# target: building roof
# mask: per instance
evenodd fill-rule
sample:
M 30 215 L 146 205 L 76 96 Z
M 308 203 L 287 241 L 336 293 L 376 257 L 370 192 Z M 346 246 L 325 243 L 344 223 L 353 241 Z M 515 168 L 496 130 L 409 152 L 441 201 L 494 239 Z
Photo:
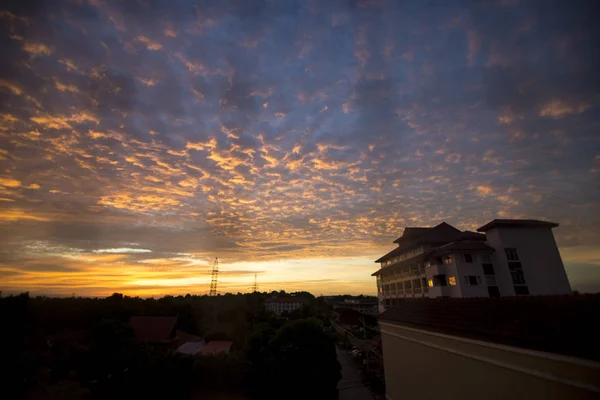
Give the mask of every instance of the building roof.
M 600 361 L 600 347 L 597 342 L 600 337 L 600 325 L 596 322 L 600 305 L 600 294 L 593 295 L 545 296 L 534 296 L 491 298 L 415 299 L 401 300 L 399 304 L 381 314 L 378 318 L 383 321 L 416 327 L 422 329 L 537 350 L 590 359 Z
M 232 345 L 232 341 L 211 341 L 203 347 L 200 351 L 201 355 L 213 355 L 223 353 L 229 353 L 230 349 Z
M 478 232 L 485 232 L 491 229 L 499 227 L 508 227 L 531 228 L 538 228 L 542 227 L 553 228 L 560 226 L 558 225 L 560 224 L 551 222 L 537 220 L 525 219 L 494 219 L 494 220 L 477 229 Z
M 403 232 L 402 236 L 395 240 L 394 243 L 398 243 L 404 240 L 409 239 L 414 239 L 425 232 L 430 229 L 433 229 L 430 227 L 406 227 Z
M 412 249 L 427 244 L 441 244 L 460 239 L 463 232 L 444 222 L 443 222 L 433 227 L 411 227 L 405 228 L 402 236 L 394 241 L 394 243 L 398 243 L 399 246 L 378 259 L 374 262 L 379 263 L 385 261 Z
M 188 342 L 183 344 L 177 348 L 177 352 L 188 355 L 195 355 L 199 353 L 206 345 L 207 344 L 203 341 L 199 341 L 195 342 Z
M 491 247 L 481 241 L 466 240 L 462 240 L 449 243 L 439 247 L 432 253 L 430 257 L 437 257 L 446 254 L 452 253 L 458 251 L 481 251 L 494 252 L 495 250 Z
M 140 340 L 152 343 L 163 343 L 170 342 L 175 339 L 174 331 L 177 323 L 177 317 L 158 317 L 140 316 L 130 317 L 129 324 L 134 332 L 136 337 Z

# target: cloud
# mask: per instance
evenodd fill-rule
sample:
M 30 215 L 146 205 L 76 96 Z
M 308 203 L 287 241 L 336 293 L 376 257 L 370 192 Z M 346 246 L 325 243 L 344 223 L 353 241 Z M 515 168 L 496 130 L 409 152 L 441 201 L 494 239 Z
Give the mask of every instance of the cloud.
M 9 286 L 71 294 L 75 284 L 90 293 L 111 293 L 120 288 L 147 295 L 207 287 L 211 260 L 218 255 L 231 270 L 223 290 L 247 290 L 253 271 L 260 271 L 267 288 L 372 291 L 372 260 L 383 254 L 405 225 L 434 225 L 443 220 L 471 229 L 499 216 L 553 219 L 562 224 L 556 231 L 559 246 L 591 246 L 598 242 L 597 123 L 600 61 L 593 9 L 588 4 L 551 5 L 523 2 L 506 6 L 497 2 L 449 2 L 442 7 L 417 4 L 407 7 L 389 2 L 329 2 L 268 5 L 265 1 L 236 1 L 210 6 L 188 2 L 151 5 L 109 0 L 86 2 L 40 2 L 37 8 L 12 4 L 0 15 L 6 26 L 0 38 L 7 62 L 0 65 L 0 159 L 4 168 L 0 180 L 0 246 L 16 258 L 36 253 L 29 272 L 15 261 L 0 272 L 12 279 Z M 350 269 L 321 261 L 344 256 L 362 260 Z M 295 269 L 290 267 L 298 258 L 308 262 Z M 55 243 L 34 248 L 31 242 Z M 267 265 L 239 266 L 245 261 Z
M 94 250 L 94 253 L 115 253 L 119 254 L 126 253 L 131 253 L 135 254 L 140 253 L 149 253 L 153 251 L 147 249 L 129 248 L 111 248 L 109 249 L 104 249 Z

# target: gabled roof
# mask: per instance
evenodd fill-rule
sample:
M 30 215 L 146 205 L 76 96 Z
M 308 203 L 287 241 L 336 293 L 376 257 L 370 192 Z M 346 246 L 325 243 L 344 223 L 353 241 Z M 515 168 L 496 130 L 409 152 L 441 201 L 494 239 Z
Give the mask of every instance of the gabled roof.
M 409 250 L 412 248 L 427 244 L 443 244 L 460 239 L 462 232 L 444 221 L 434 227 L 428 227 L 424 228 L 416 227 L 410 227 L 405 229 L 403 236 L 394 242 L 400 245 L 375 261 L 375 263 L 379 263 L 388 260 Z
M 379 319 L 385 322 L 396 323 L 422 329 L 520 347 L 596 360 L 600 360 L 600 347 L 597 342 L 600 335 L 600 326 L 597 322 L 597 317 L 600 306 L 600 294 L 592 295 L 542 296 L 528 296 L 493 298 L 410 299 L 401 301 L 398 305 L 380 314 Z
M 433 228 L 427 227 L 406 227 L 403 232 L 402 236 L 395 240 L 394 243 L 398 243 L 402 241 L 403 240 L 410 239 L 414 239 L 428 230 Z
M 549 222 L 537 220 L 525 219 L 494 219 L 494 220 L 477 229 L 478 232 L 485 232 L 491 229 L 499 227 L 508 227 L 531 228 L 537 228 L 541 227 L 552 228 L 558 227 L 560 225 L 557 223 Z
M 200 352 L 201 355 L 213 355 L 223 353 L 229 353 L 230 349 L 232 345 L 232 341 L 211 341 L 202 348 Z
M 137 317 L 130 317 L 129 324 L 138 339 L 144 341 L 151 343 L 165 343 L 173 341 L 175 338 L 175 329 L 177 321 L 177 317 L 161 317 L 135 316 Z

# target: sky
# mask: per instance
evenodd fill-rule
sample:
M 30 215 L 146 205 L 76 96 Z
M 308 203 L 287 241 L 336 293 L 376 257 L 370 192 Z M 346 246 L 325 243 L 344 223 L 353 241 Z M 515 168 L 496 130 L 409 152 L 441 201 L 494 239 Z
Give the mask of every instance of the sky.
M 208 293 L 213 259 L 220 258 L 219 292 L 248 292 L 256 277 L 260 290 L 306 290 L 315 294 L 376 293 L 374 260 L 389 251 L 405 226 L 433 226 L 443 221 L 471 231 L 495 218 L 537 218 L 561 223 L 554 231 L 573 289 L 600 292 L 600 51 L 597 5 L 592 1 L 440 0 L 305 0 L 140 1 L 84 0 L 21 1 L 4 4 L 0 9 L 0 288 L 5 293 L 27 290 L 35 294 L 101 296 L 115 292 L 143 296 Z

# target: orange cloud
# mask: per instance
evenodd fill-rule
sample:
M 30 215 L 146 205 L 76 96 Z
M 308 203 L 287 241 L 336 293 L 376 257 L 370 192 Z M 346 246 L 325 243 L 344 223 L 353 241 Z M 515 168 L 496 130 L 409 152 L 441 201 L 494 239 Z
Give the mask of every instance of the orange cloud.
M 555 99 L 550 102 L 546 104 L 540 109 L 539 114 L 540 116 L 544 116 L 557 118 L 561 118 L 568 115 L 573 114 L 580 114 L 590 108 L 590 104 L 580 103 L 575 103 L 575 104 L 560 100 L 561 99 Z

